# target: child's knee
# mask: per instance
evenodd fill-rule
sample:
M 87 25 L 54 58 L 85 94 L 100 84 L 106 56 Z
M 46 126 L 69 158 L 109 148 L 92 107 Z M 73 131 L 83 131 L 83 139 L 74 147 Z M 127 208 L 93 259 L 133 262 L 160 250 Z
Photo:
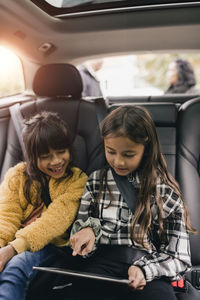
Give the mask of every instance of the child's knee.
M 23 271 L 25 264 L 26 266 L 26 259 L 25 252 L 23 252 L 23 253 L 15 255 L 7 264 L 5 267 L 4 271 L 3 272 L 7 271 L 5 270 L 18 269 L 22 269 Z
M 7 264 L 4 269 L 2 273 L 5 276 L 9 275 L 8 276 L 12 275 L 17 276 L 30 277 L 33 271 L 32 266 L 33 268 L 34 262 L 34 257 L 31 252 L 25 251 L 25 252 L 15 255 Z

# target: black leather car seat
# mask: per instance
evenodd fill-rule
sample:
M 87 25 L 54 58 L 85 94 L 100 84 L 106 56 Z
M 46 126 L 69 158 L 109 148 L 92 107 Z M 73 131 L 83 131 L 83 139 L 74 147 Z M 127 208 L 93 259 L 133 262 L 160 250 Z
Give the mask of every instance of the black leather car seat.
M 40 67 L 36 73 L 33 83 L 33 90 L 37 96 L 37 99 L 26 103 L 21 103 L 20 108 L 20 112 L 23 118 L 29 118 L 31 115 L 44 110 L 57 112 L 60 116 L 63 119 L 67 122 L 74 140 L 74 147 L 77 154 L 76 165 L 86 172 L 89 173 L 99 167 L 101 163 L 101 151 L 99 151 L 99 145 L 101 141 L 100 136 L 99 125 L 100 121 L 104 118 L 107 113 L 107 109 L 105 101 L 103 98 L 97 98 L 89 100 L 85 100 L 81 99 L 82 87 L 82 81 L 78 70 L 73 65 L 67 64 L 50 64 Z M 11 117 L 10 119 L 8 128 L 7 145 L 1 172 L 1 180 L 2 180 L 6 171 L 12 166 L 23 159 L 22 151 L 16 130 Z
M 181 106 L 178 115 L 178 138 L 177 161 L 177 179 L 180 185 L 183 197 L 184 200 L 189 210 L 191 222 L 198 232 L 198 235 L 191 235 L 190 238 L 192 261 L 193 268 L 186 276 L 190 283 L 188 294 L 180 299 L 187 300 L 195 300 L 200 299 L 200 97 L 186 102 Z

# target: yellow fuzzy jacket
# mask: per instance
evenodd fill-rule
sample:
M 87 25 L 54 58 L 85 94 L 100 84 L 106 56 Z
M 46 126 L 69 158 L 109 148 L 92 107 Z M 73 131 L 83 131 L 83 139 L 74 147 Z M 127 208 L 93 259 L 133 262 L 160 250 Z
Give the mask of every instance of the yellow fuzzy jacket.
M 18 253 L 28 250 L 33 252 L 41 249 L 49 243 L 55 244 L 58 246 L 63 246 L 67 244 L 67 239 L 66 231 L 73 222 L 76 216 L 80 201 L 87 179 L 87 175 L 77 168 L 72 168 L 73 175 L 70 179 L 66 178 L 60 182 L 53 178 L 50 178 L 49 185 L 49 191 L 52 202 L 48 207 L 49 208 L 44 207 L 41 216 L 32 223 L 21 229 L 20 227 L 24 220 L 31 214 L 35 207 L 33 206 L 35 199 L 36 191 L 33 184 L 31 187 L 31 205 L 24 196 L 23 189 L 26 178 L 24 171 L 26 167 L 26 163 L 19 163 L 14 167 L 9 169 L 3 181 L 0 186 L 0 247 L 6 246 L 8 243 L 12 245 Z

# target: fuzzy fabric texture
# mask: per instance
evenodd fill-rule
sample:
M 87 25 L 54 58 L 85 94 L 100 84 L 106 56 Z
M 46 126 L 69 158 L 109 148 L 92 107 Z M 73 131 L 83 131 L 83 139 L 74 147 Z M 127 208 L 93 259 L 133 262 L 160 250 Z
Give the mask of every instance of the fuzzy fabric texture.
M 22 223 L 31 213 L 34 209 L 36 194 L 36 190 L 33 184 L 31 188 L 31 205 L 24 196 L 23 189 L 26 178 L 24 172 L 26 167 L 26 163 L 19 163 L 14 167 L 9 169 L 4 180 L 0 186 L 0 247 L 6 246 L 8 243 L 12 245 L 18 253 L 28 250 L 33 252 L 41 249 L 49 243 L 52 243 L 58 246 L 63 246 L 68 244 L 67 235 L 66 231 L 74 221 L 80 204 L 80 200 L 87 180 L 87 175 L 77 168 L 72 168 L 73 175 L 70 179 L 66 178 L 60 182 L 53 178 L 50 179 L 49 184 L 49 190 L 52 203 L 46 208 L 45 206 L 40 217 L 24 228 L 20 229 Z

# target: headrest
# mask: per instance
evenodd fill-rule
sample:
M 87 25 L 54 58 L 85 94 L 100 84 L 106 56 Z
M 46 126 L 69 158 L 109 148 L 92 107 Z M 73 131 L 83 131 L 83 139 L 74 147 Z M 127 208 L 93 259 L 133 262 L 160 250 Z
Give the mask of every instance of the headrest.
M 67 64 L 49 64 L 41 66 L 37 71 L 33 83 L 33 90 L 37 96 L 46 96 L 50 97 L 55 96 L 70 96 L 73 98 L 81 98 L 82 88 L 83 90 L 82 80 L 79 71 L 73 65 Z
M 175 127 L 176 125 L 178 110 L 178 109 L 175 103 L 152 103 L 146 102 L 148 103 L 143 102 L 139 103 L 141 102 L 136 103 L 136 102 L 132 104 L 128 103 L 127 104 L 128 105 L 138 105 L 143 107 L 147 109 L 151 115 L 152 118 L 156 126 L 166 126 Z M 116 106 L 115 104 L 110 107 L 110 111 L 114 110 L 115 108 L 119 107 L 118 103 Z M 123 103 L 124 106 L 126 103 Z
M 178 108 L 175 103 L 145 103 L 147 104 L 141 103 L 141 105 L 147 109 L 151 115 L 153 120 L 154 120 L 156 126 L 164 126 L 175 127 L 176 125 L 178 113 Z

